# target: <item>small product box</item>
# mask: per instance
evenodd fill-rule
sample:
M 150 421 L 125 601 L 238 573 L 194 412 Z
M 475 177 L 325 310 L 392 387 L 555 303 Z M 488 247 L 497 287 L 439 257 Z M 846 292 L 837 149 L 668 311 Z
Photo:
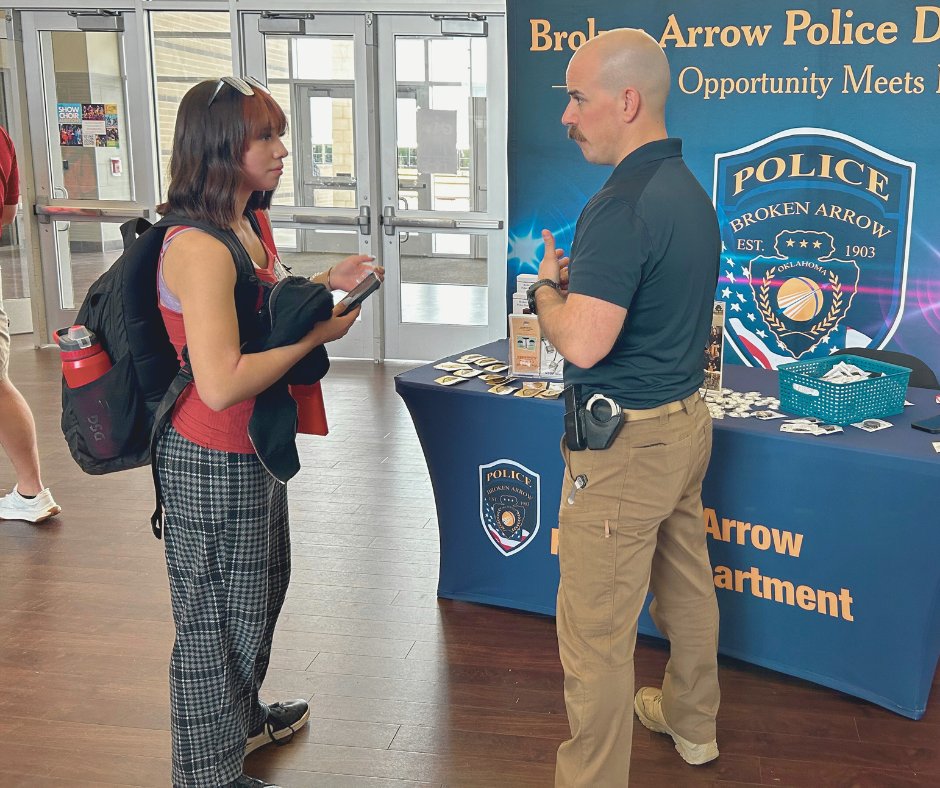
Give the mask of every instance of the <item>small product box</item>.
M 564 359 L 555 347 L 551 344 L 547 338 L 542 337 L 541 342 L 540 365 L 540 377 L 547 379 L 558 380 L 563 380 L 563 373 Z
M 525 296 L 529 287 L 538 280 L 538 274 L 531 274 L 523 273 L 516 276 L 516 293 Z
M 531 314 L 529 310 L 527 297 L 525 294 L 515 293 L 513 296 L 513 305 L 512 314 L 520 315 L 523 314 Z
M 514 314 L 509 316 L 510 372 L 511 376 L 525 376 L 538 377 L 540 373 L 541 349 L 541 335 L 538 318 L 532 315 L 518 315 Z

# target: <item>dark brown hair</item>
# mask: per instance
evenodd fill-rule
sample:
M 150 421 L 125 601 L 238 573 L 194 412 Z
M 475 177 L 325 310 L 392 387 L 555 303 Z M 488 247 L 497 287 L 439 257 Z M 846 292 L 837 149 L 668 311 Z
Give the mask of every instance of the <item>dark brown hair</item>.
M 178 213 L 225 228 L 237 218 L 235 204 L 237 190 L 243 179 L 242 163 L 244 155 L 251 142 L 267 133 L 281 135 L 286 131 L 287 125 L 285 113 L 269 94 L 256 88 L 253 96 L 247 96 L 225 83 L 209 106 L 210 99 L 218 86 L 218 80 L 208 80 L 199 83 L 189 90 L 181 101 L 176 122 L 170 165 L 170 181 L 167 201 L 156 208 L 160 214 Z M 267 209 L 271 203 L 272 192 L 254 191 L 248 201 L 247 209 Z

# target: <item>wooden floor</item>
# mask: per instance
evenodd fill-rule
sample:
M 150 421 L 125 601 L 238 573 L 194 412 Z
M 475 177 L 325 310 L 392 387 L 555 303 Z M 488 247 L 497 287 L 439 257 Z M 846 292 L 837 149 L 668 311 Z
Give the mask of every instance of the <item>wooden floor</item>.
M 302 696 L 311 700 L 311 724 L 287 747 L 262 749 L 247 759 L 247 772 L 293 788 L 449 786 L 520 788 L 551 785 L 555 750 L 567 732 L 553 619 L 436 599 L 437 531 L 428 474 L 408 414 L 393 389 L 392 379 L 402 366 L 336 361 L 325 387 L 332 432 L 328 439 L 302 439 L 303 470 L 290 486 L 295 569 L 265 688 L 267 699 Z M 148 469 L 96 478 L 82 475 L 68 457 L 58 426 L 58 360 L 55 350 L 34 351 L 24 337 L 16 337 L 11 375 L 31 403 L 39 425 L 44 477 L 65 511 L 48 524 L 0 523 L 0 787 L 169 786 L 167 662 L 173 636 L 162 548 L 148 530 L 152 496 Z M 632 786 L 940 786 L 940 699 L 936 690 L 924 721 L 912 722 L 861 700 L 735 661 L 721 659 L 723 701 L 718 722 L 721 758 L 706 767 L 686 767 L 667 738 L 635 725 Z M 637 648 L 637 683 L 657 684 L 667 656 L 662 643 L 643 638 Z M 0 485 L 13 485 L 9 462 L 0 459 Z

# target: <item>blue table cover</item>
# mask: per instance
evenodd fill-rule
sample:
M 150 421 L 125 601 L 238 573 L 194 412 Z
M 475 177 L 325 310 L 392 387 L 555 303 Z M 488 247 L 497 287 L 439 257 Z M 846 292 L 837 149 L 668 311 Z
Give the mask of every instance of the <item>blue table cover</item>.
M 847 425 L 843 433 L 821 436 L 780 433 L 780 421 L 726 418 L 715 421 L 713 454 L 704 486 L 705 523 L 721 613 L 720 652 L 861 697 L 916 720 L 923 716 L 940 650 L 940 459 L 932 445 L 940 436 L 911 429 L 909 423 L 940 412 L 933 391 L 910 388 L 905 413 L 888 419 L 895 427 L 871 433 Z M 439 596 L 554 615 L 559 575 L 555 537 L 563 467 L 559 449 L 563 417 L 563 401 L 494 395 L 476 378 L 447 388 L 433 380 L 448 373 L 426 365 L 396 376 L 396 389 L 409 409 L 426 458 L 434 492 L 440 531 Z M 484 482 L 489 469 L 519 469 L 533 495 L 527 523 L 529 536 L 522 547 L 500 549 L 486 525 Z M 725 388 L 777 395 L 777 373 L 734 365 L 725 369 Z M 470 351 L 507 360 L 508 346 L 503 339 Z M 645 610 L 639 632 L 660 636 Z

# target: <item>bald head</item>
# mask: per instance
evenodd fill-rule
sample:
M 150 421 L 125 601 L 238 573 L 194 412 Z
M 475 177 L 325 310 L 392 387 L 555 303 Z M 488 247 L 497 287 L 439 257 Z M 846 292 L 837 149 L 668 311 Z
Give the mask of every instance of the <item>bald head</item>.
M 610 93 L 618 93 L 628 88 L 634 88 L 642 98 L 642 110 L 652 121 L 663 121 L 670 82 L 670 70 L 666 56 L 659 44 L 647 32 L 632 28 L 620 28 L 604 32 L 582 45 L 572 57 L 571 64 L 587 67 L 595 74 L 599 84 Z

